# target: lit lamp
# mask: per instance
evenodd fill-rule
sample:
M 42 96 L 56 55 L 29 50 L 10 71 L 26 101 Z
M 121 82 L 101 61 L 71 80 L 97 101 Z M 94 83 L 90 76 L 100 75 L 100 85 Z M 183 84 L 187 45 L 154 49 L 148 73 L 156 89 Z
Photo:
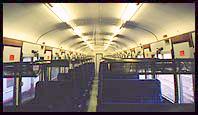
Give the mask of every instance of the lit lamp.
M 81 33 L 80 29 L 78 29 L 73 23 L 72 24 L 70 20 L 72 19 L 69 15 L 67 11 L 65 11 L 63 7 L 62 7 L 60 3 L 48 3 L 46 4 L 49 9 L 62 21 L 65 22 L 72 27 L 72 32 L 76 34 L 81 37 L 84 42 L 93 50 L 94 50 L 93 48 L 87 40 L 86 42 L 86 38 L 83 38 L 85 37 L 81 35 Z
M 106 46 L 105 46 L 104 50 L 106 50 L 111 43 L 113 39 L 113 37 L 114 37 L 121 32 L 121 30 L 123 26 L 127 21 L 131 20 L 132 16 L 134 15 L 137 10 L 141 5 L 140 3 L 128 3 L 126 8 L 124 12 L 121 17 L 122 24 L 121 22 L 121 24 L 118 29 L 117 27 L 114 32 L 112 33 L 114 33 L 112 37 L 111 39 L 110 37 L 110 40 Z

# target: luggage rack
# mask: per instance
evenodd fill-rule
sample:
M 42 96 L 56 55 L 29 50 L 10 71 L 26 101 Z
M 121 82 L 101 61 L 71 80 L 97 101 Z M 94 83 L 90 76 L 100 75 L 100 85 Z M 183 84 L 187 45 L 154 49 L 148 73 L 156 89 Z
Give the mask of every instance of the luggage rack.
M 19 77 L 37 77 L 38 75 L 39 74 L 47 68 L 45 67 L 69 67 L 69 63 L 70 63 L 74 66 L 75 64 L 84 63 L 88 62 L 92 60 L 91 58 L 87 59 L 83 59 L 85 60 L 80 59 L 72 60 L 64 60 L 66 59 L 58 60 L 43 60 L 32 62 L 13 62 L 3 63 L 3 78 Z
M 14 78 L 14 85 L 13 92 L 14 96 L 13 101 L 13 106 L 5 106 L 4 109 L 6 111 L 20 111 L 20 106 L 23 105 L 21 101 L 21 93 L 18 93 L 21 91 L 22 83 L 22 79 L 24 78 L 39 77 L 39 81 L 42 82 L 46 83 L 50 82 L 54 82 L 56 81 L 51 81 L 51 79 L 49 79 L 49 76 L 52 75 L 48 73 L 49 68 L 53 67 L 57 67 L 59 68 L 63 67 L 67 67 L 71 66 L 68 64 L 72 64 L 73 67 L 76 64 L 84 64 L 92 62 L 92 59 L 84 59 L 86 60 L 79 59 L 71 60 L 67 60 L 63 59 L 65 60 L 41 60 L 33 62 L 15 62 L 3 63 L 3 78 Z
M 3 63 L 3 76 L 4 78 L 19 77 L 38 77 L 36 76 L 40 73 L 41 69 L 41 66 L 37 64 L 34 64 L 30 62 L 12 62 L 10 63 Z
M 108 71 L 116 72 L 133 73 L 131 72 L 142 74 L 194 74 L 195 72 L 195 60 L 193 59 L 147 59 L 149 58 L 143 59 L 139 59 L 135 58 L 131 59 L 113 59 L 103 58 L 105 61 L 101 63 L 105 63 L 109 65 Z

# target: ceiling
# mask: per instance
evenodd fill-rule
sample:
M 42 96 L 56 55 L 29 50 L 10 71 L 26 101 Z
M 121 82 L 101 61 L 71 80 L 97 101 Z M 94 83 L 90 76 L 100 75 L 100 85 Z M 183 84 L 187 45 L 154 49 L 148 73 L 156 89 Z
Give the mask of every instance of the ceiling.
M 128 4 L 126 3 L 60 3 L 65 12 L 70 18 L 69 22 L 75 24 L 81 32 L 84 38 L 85 36 L 88 42 L 93 46 L 94 50 L 90 49 L 90 47 L 83 41 L 81 37 L 77 36 L 73 31 L 70 26 L 63 22 L 43 3 L 3 3 L 3 36 L 7 37 L 40 44 L 42 44 L 44 41 L 46 45 L 54 47 L 61 47 L 67 50 L 74 50 L 90 54 L 94 52 L 103 52 L 109 54 L 122 49 L 137 47 L 137 46 L 154 42 L 163 39 L 163 35 L 170 37 L 195 30 L 195 4 L 191 3 L 143 3 L 140 7 L 128 22 L 124 25 L 119 34 L 114 37 L 108 48 L 104 50 L 110 39 L 114 33 L 115 29 L 119 27 L 121 23 L 121 17 L 125 9 Z

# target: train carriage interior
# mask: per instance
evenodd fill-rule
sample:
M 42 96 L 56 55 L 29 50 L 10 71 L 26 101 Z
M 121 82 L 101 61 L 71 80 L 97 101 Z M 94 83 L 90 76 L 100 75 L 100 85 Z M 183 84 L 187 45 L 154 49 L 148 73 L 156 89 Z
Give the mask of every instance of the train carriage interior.
M 3 86 L 3 98 L 2 102 L 3 106 L 3 112 L 194 112 L 195 110 L 195 9 L 195 3 L 3 3 L 3 72 L 2 76 Z

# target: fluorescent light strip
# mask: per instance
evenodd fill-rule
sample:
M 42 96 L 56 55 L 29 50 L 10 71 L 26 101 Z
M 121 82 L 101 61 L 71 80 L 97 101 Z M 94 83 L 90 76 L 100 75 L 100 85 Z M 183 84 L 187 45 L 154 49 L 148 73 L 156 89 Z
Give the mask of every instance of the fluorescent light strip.
M 137 10 L 141 5 L 143 3 L 141 3 L 137 5 L 137 3 L 129 3 L 128 2 L 127 7 L 124 12 L 122 16 L 121 15 L 122 24 L 120 26 L 125 23 L 125 22 L 130 20 Z M 106 50 L 113 40 L 113 39 L 116 35 L 120 33 L 122 28 L 120 29 L 121 28 L 117 28 L 114 33 L 113 37 L 111 38 L 110 39 L 110 40 L 106 46 L 105 45 L 104 52 Z
M 105 46 L 104 51 L 106 50 L 113 40 L 114 37 L 122 31 L 120 30 L 122 29 L 118 28 L 114 31 L 116 32 L 113 32 L 114 34 L 110 39 L 107 45 Z
M 81 33 L 80 29 L 76 28 L 75 27 L 77 26 L 73 26 L 75 25 L 68 22 L 71 20 L 71 19 L 67 13 L 65 12 L 60 3 L 48 3 L 47 5 L 50 10 L 62 21 L 67 23 L 73 28 L 73 32 L 82 38 L 84 42 L 86 42 L 89 47 L 93 50 L 95 50 L 93 48 L 87 40 L 87 38 L 84 38 L 81 34 Z

